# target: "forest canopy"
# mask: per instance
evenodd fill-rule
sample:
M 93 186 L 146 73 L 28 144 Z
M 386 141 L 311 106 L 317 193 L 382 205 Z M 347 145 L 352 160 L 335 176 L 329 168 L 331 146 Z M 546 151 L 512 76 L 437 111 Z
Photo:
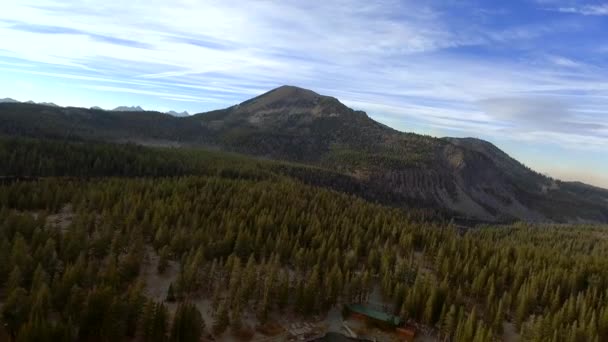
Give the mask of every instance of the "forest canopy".
M 535 225 L 519 223 L 507 226 L 480 226 L 466 230 L 441 220 L 424 220 L 428 213 L 414 208 L 396 208 L 358 195 L 357 183 L 315 168 L 251 159 L 231 154 L 182 149 L 159 149 L 130 145 L 48 142 L 13 139 L 0 142 L 0 174 L 5 176 L 0 187 L 0 297 L 4 337 L 20 341 L 198 341 L 202 336 L 238 333 L 251 328 L 243 315 L 252 314 L 259 326 L 286 312 L 305 317 L 325 314 L 331 307 L 346 303 L 365 303 L 373 291 L 378 289 L 394 314 L 427 327 L 439 338 L 455 341 L 488 341 L 500 338 L 505 323 L 514 323 L 523 341 L 608 341 L 608 232 L 604 226 Z M 154 274 L 176 273 L 161 298 L 151 296 L 146 274 L 152 266 Z M 210 303 L 211 314 L 201 310 L 201 300 Z M 311 172 L 324 182 L 307 181 Z

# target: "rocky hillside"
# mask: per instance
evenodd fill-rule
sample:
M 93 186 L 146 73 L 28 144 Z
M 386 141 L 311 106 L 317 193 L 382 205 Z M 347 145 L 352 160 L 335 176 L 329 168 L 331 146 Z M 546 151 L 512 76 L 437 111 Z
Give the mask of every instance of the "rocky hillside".
M 0 104 L 0 133 L 5 135 L 84 140 L 97 140 L 158 145 L 211 147 L 266 158 L 310 164 L 342 175 L 377 193 L 383 194 L 382 198 L 396 205 L 415 204 L 446 210 L 456 216 L 493 221 L 520 220 L 539 221 L 608 221 L 608 191 L 581 184 L 558 182 L 532 171 L 490 143 L 477 139 L 435 138 L 396 131 L 369 118 L 366 113 L 350 109 L 332 97 L 323 96 L 309 90 L 288 86 L 284 86 L 232 107 L 182 118 L 151 112 L 115 112 L 21 104 Z

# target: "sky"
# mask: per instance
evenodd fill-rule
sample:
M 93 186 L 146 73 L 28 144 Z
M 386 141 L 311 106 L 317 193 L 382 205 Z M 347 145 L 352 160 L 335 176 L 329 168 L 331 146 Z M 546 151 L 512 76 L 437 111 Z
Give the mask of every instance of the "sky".
M 111 108 L 121 105 L 139 105 L 148 110 L 201 112 L 227 107 L 284 84 L 309 88 L 321 94 L 334 96 L 350 107 L 365 111 L 373 118 L 399 130 L 437 136 L 475 137 L 486 139 L 535 170 L 563 180 L 579 180 L 608 189 L 608 1 L 572 0 L 512 0 L 508 1 L 422 0 L 336 0 L 216 1 L 194 0 L 77 0 L 14 0 L 3 3 L 0 19 L 0 96 L 62 105 Z

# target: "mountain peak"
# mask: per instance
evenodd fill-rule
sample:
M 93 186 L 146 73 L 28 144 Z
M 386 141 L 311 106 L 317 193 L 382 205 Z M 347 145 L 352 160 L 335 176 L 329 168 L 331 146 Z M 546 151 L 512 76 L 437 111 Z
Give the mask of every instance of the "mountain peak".
M 239 107 L 246 107 L 250 110 L 256 110 L 271 107 L 275 107 L 278 103 L 280 106 L 293 105 L 308 105 L 308 106 L 316 104 L 322 98 L 327 98 L 324 96 L 320 95 L 314 91 L 294 86 L 285 85 L 269 91 L 263 94 L 246 101 L 236 106 Z
M 45 106 L 56 107 L 61 107 L 56 104 L 52 102 L 38 102 L 38 103 L 31 100 L 24 102 L 26 104 L 32 104 Z M 2 98 L 4 99 L 0 99 L 0 103 L 21 103 L 21 102 L 11 98 Z
M 321 95 L 311 90 L 289 85 L 284 85 L 251 99 L 223 110 L 200 114 L 201 119 L 209 124 L 209 127 L 215 130 L 230 128 L 243 127 L 285 132 L 302 130 L 304 132 L 316 125 L 321 125 L 327 129 L 338 122 L 346 123 L 347 126 L 351 126 L 356 122 L 364 127 L 381 125 L 371 120 L 364 112 L 352 110 L 334 97 Z
M 280 97 L 292 97 L 309 98 L 320 97 L 321 95 L 311 90 L 295 86 L 287 85 L 283 85 L 268 92 L 265 94 L 273 94 Z
M 114 108 L 113 111 L 119 111 L 140 112 L 145 111 L 142 107 L 138 106 L 121 106 Z
M 333 97 L 321 95 L 311 90 L 289 85 L 283 85 L 233 107 L 236 112 L 245 113 L 259 113 L 286 116 L 290 116 L 296 114 L 311 114 L 314 116 L 320 116 L 333 115 L 351 110 Z
M 172 110 L 165 113 L 175 117 L 185 117 L 190 116 L 190 113 L 186 111 L 180 112 L 182 113 L 178 112 Z

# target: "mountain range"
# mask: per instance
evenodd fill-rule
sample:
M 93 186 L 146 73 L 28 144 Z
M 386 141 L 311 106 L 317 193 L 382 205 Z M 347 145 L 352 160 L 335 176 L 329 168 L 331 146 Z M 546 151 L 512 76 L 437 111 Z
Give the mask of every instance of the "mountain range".
M 335 98 L 321 95 L 309 90 L 291 86 L 283 86 L 231 107 L 185 117 L 174 117 L 164 113 L 140 110 L 120 111 L 104 111 L 70 107 L 64 108 L 22 103 L 0 103 L 0 134 L 6 136 L 135 143 L 145 145 L 201 147 L 219 149 L 257 157 L 305 164 L 340 175 L 341 182 L 351 184 L 346 188 L 364 188 L 369 199 L 396 206 L 423 206 L 448 212 L 454 217 L 496 222 L 519 220 L 547 222 L 608 222 L 608 191 L 577 182 L 562 182 L 537 173 L 511 157 L 489 142 L 473 138 L 439 138 L 397 131 L 372 119 L 364 112 L 350 109 Z M 337 181 L 322 186 L 337 187 Z
M 185 111 L 180 112 L 172 111 L 173 110 L 166 112 L 167 114 L 178 117 L 185 117 L 190 115 L 189 112 Z
M 118 106 L 110 111 L 129 112 L 142 112 L 146 111 L 140 106 Z M 172 110 L 164 113 L 174 116 L 179 117 L 187 116 L 191 115 L 186 111 L 180 112 L 173 111 Z M 54 103 L 50 102 L 43 102 L 37 103 L 31 100 L 23 103 L 32 104 L 37 104 L 54 107 L 60 107 Z M 11 98 L 0 98 L 0 103 L 21 103 L 21 102 Z M 98 106 L 94 106 L 89 109 L 94 110 L 106 110 Z
M 117 111 L 134 112 L 141 112 L 145 110 L 142 107 L 138 106 L 120 106 L 115 108 L 114 107 L 113 111 Z

